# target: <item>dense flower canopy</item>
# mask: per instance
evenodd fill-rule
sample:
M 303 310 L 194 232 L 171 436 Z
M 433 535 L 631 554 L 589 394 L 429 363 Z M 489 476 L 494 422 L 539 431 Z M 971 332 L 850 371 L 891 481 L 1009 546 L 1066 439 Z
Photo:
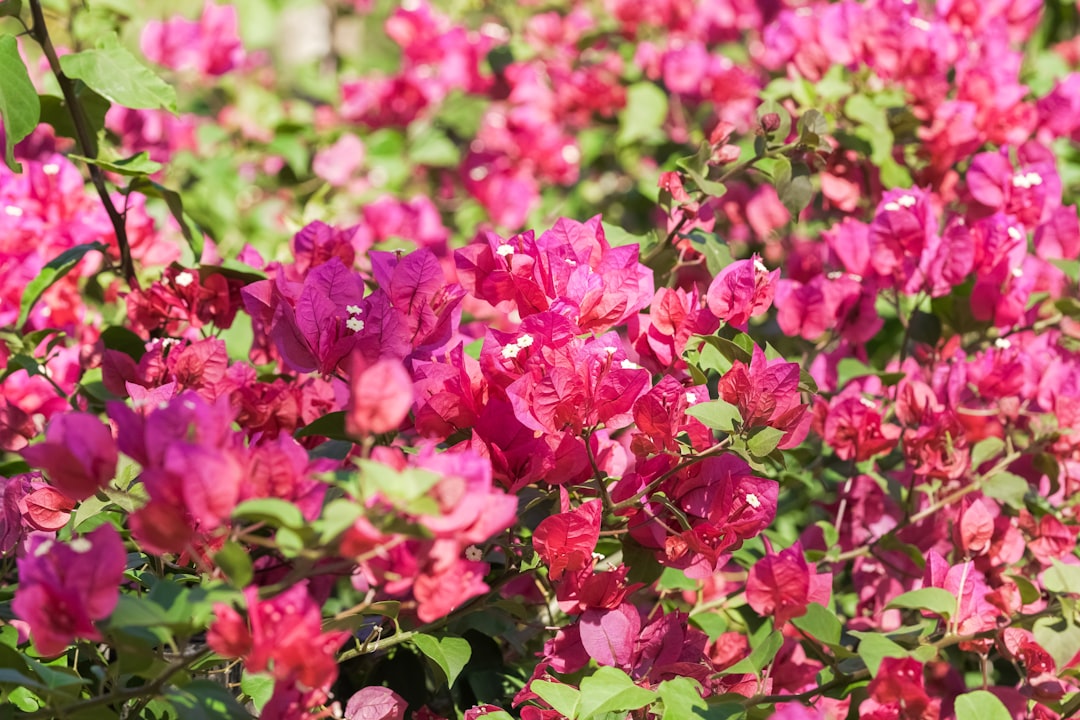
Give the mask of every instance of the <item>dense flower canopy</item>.
M 1080 49 L 1077 5 L 1029 0 L 598 0 L 539 3 L 336 0 L 324 4 L 184 2 L 164 13 L 118 1 L 44 11 L 39 0 L 0 0 L 0 486 L 0 699 L 13 717 L 554 720 L 1067 718 L 1080 711 L 1080 563 L 1076 498 L 1080 488 Z

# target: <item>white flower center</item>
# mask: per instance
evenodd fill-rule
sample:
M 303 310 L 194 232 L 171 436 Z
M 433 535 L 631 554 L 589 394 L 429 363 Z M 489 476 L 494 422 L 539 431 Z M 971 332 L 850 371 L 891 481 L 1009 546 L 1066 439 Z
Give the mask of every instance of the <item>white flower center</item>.
M 18 207 L 9 205 L 5 207 L 5 213 L 10 216 L 15 217 L 20 217 L 24 214 L 22 209 Z
M 567 145 L 562 148 L 561 155 L 564 161 L 569 164 L 577 164 L 581 158 L 581 153 L 574 145 Z
M 1007 231 L 1010 238 L 1014 240 L 1021 240 L 1023 236 L 1021 232 L 1014 226 L 1010 226 Z
M 56 175 L 59 173 L 60 169 L 59 165 L 53 163 L 49 163 L 42 166 L 42 171 L 47 175 Z
M 696 403 L 697 397 L 695 393 L 691 392 L 687 392 L 685 395 L 686 402 L 691 404 Z
M 908 208 L 914 207 L 916 205 L 917 201 L 914 196 L 905 194 L 898 198 L 897 203 L 903 207 Z
M 92 545 L 91 541 L 83 537 L 80 537 L 73 540 L 69 543 L 69 547 L 75 552 L 79 554 L 83 554 L 90 551 L 92 549 Z
M 43 542 L 35 549 L 34 554 L 35 557 L 40 557 L 48 553 L 51 549 L 54 544 L 52 540 L 47 540 Z
M 507 244 L 500 244 L 496 250 L 496 254 L 505 257 L 514 254 L 515 250 L 511 245 Z
M 362 308 L 356 305 L 348 305 L 346 308 L 347 313 L 351 315 L 357 315 L 362 314 L 363 311 Z
M 466 559 L 472 562 L 478 562 L 482 560 L 483 556 L 482 550 L 477 545 L 469 545 L 464 552 Z
M 620 367 L 625 370 L 640 369 L 641 366 L 627 359 L 623 359 L 620 364 Z
M 873 409 L 875 408 L 875 404 L 870 400 L 860 396 L 859 400 L 862 405 L 868 408 Z
M 893 212 L 898 211 L 901 209 L 900 205 L 895 202 L 888 202 L 883 205 L 883 209 L 887 211 Z
M 504 359 L 512 359 L 517 357 L 522 349 L 517 344 L 509 344 L 502 348 L 501 354 Z
M 1019 278 L 1023 276 L 1023 270 L 1020 268 L 1014 268 L 1010 271 L 1013 278 Z
M 364 321 L 363 321 L 358 318 L 354 317 L 350 317 L 346 322 L 346 327 L 354 333 L 362 331 L 364 329 L 365 325 Z
M 194 282 L 194 276 L 188 270 L 180 273 L 175 277 L 174 282 L 178 287 L 186 287 L 190 285 Z
M 755 494 L 751 493 L 748 493 L 745 498 L 748 505 L 755 509 L 761 509 L 761 503 Z
M 517 346 L 522 349 L 532 346 L 534 342 L 534 338 L 528 334 L 523 334 L 516 342 Z
M 997 338 L 994 343 L 995 347 L 1001 350 L 1009 349 L 1011 347 L 1011 343 L 1008 339 L 1004 338 Z

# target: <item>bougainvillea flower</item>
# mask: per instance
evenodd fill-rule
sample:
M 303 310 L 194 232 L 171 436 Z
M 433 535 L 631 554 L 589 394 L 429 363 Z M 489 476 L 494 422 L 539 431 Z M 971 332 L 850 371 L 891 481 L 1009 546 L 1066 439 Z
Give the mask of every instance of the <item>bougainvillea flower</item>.
M 392 359 L 382 359 L 367 367 L 361 356 L 354 354 L 355 361 L 350 363 L 350 389 L 349 402 L 346 412 L 346 430 L 353 437 L 362 438 L 371 434 L 385 433 L 397 429 L 406 417 L 413 402 L 413 385 L 411 377 L 400 361 Z
M 754 610 L 762 615 L 773 616 L 778 627 L 791 619 L 802 616 L 810 603 L 829 604 L 832 577 L 830 573 L 818 574 L 806 560 L 801 544 L 796 544 L 778 553 L 769 553 L 751 568 L 747 580 L 746 593 L 747 601 Z
M 299 583 L 268 600 L 258 599 L 258 588 L 250 587 L 245 590 L 248 618 L 246 623 L 237 611 L 223 603 L 216 604 L 214 610 L 216 618 L 209 630 L 207 642 L 214 651 L 226 657 L 243 657 L 250 672 L 269 671 L 278 681 L 300 684 L 309 688 L 328 688 L 335 680 L 338 672 L 334 654 L 349 635 L 346 631 L 323 633 L 320 606 L 310 596 L 306 583 Z
M 590 500 L 572 511 L 552 515 L 542 521 L 533 534 L 533 547 L 544 562 L 548 565 L 550 579 L 559 580 L 566 571 L 575 572 L 591 564 L 591 556 L 599 539 L 602 506 L 600 500 Z
M 778 446 L 783 449 L 794 447 L 801 443 L 809 430 L 810 418 L 807 404 L 803 403 L 799 388 L 800 376 L 800 366 L 796 363 L 789 363 L 781 359 L 767 360 L 762 349 L 755 344 L 749 366 L 738 360 L 734 361 L 732 368 L 722 376 L 718 385 L 718 392 L 721 399 L 738 407 L 745 427 L 750 428 L 769 426 L 786 432 Z
M 716 316 L 733 327 L 745 331 L 750 318 L 763 314 L 771 307 L 776 283 L 780 274 L 779 270 L 769 271 L 758 256 L 754 255 L 751 259 L 738 261 L 732 263 L 719 272 L 710 284 L 707 295 L 708 308 Z
M 85 500 L 110 482 L 115 474 L 118 458 L 117 446 L 109 429 L 96 416 L 86 413 L 72 412 L 53 418 L 46 431 L 46 441 L 21 450 L 23 457 L 33 466 L 42 468 L 53 485 L 65 495 L 76 501 Z
M 41 536 L 34 536 L 29 541 L 26 555 L 18 559 L 19 581 L 12 607 L 17 616 L 29 623 L 31 635 L 39 652 L 46 656 L 56 655 L 66 649 L 75 638 L 99 641 L 103 638 L 93 623 L 109 616 L 117 604 L 127 556 L 118 532 L 111 524 L 105 524 L 88 534 L 64 543 Z

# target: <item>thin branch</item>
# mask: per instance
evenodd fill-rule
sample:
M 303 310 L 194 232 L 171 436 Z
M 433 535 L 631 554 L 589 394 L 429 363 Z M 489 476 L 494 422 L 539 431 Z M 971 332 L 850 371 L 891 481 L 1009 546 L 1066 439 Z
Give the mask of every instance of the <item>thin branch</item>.
M 29 0 L 34 25 L 29 33 L 41 47 L 61 90 L 75 129 L 76 139 L 81 154 L 91 160 L 95 159 L 93 136 L 84 110 L 77 97 L 73 83 L 64 73 L 47 29 L 40 0 Z M 104 206 L 114 230 L 120 255 L 121 270 L 130 288 L 135 289 L 139 287 L 123 217 L 113 203 L 105 183 L 104 173 L 97 165 L 91 162 L 88 167 L 92 182 Z

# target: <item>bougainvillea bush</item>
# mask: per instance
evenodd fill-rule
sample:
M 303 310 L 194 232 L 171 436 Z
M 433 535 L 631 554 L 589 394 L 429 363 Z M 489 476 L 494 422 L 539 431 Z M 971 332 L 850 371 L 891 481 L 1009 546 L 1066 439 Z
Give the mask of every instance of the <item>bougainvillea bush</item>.
M 1075 4 L 1061 0 L 598 0 L 557 2 L 482 0 L 169 2 L 0 0 L 0 574 L 0 718 L 348 718 L 354 720 L 673 720 L 755 718 L 1050 720 L 1080 713 L 1080 294 L 1080 151 L 1080 51 Z

